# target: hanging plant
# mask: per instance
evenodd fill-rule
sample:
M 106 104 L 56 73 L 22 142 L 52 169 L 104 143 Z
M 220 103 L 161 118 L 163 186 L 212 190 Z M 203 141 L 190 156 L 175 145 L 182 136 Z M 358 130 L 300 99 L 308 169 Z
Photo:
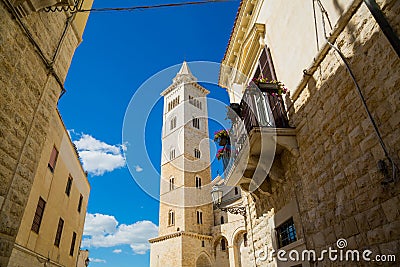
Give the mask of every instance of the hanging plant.
M 219 143 L 220 146 L 224 146 L 228 143 L 229 135 L 227 131 L 228 130 L 223 129 L 222 130 L 216 131 L 214 134 L 214 141 Z
M 266 78 L 256 78 L 252 80 L 262 92 L 266 92 L 274 96 L 285 94 L 289 91 L 288 90 L 282 82 L 274 80 L 269 80 Z
M 217 151 L 216 158 L 219 160 L 223 158 L 224 157 L 230 157 L 230 153 L 231 151 L 229 147 L 224 147 L 222 148 L 221 148 Z

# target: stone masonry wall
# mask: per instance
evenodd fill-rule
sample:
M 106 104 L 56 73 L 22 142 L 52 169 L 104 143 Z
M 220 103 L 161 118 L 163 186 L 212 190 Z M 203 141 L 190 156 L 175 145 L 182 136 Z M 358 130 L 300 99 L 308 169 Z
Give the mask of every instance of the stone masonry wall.
M 256 251 L 271 240 L 268 228 L 269 211 L 273 208 L 276 212 L 289 201 L 297 198 L 300 209 L 300 217 L 295 223 L 298 238 L 303 238 L 308 249 L 314 249 L 318 252 L 329 247 L 336 248 L 336 241 L 340 238 L 345 238 L 348 243 L 347 249 L 372 250 L 374 254 L 396 254 L 396 258 L 400 259 L 400 187 L 398 181 L 384 186 L 380 183 L 386 178 L 378 170 L 378 160 L 385 160 L 385 156 L 353 83 L 342 61 L 331 49 L 298 97 L 291 103 L 287 103 L 289 107 L 290 122 L 297 130 L 297 140 L 300 154 L 297 158 L 286 151 L 279 157 L 284 171 L 284 184 L 272 183 L 272 196 L 262 196 L 254 202 L 250 200 L 251 219 L 253 233 L 249 233 L 250 243 L 254 241 Z M 400 167 L 400 61 L 364 3 L 361 5 L 344 30 L 340 34 L 336 41 L 340 49 L 345 55 L 366 99 L 369 108 L 377 124 L 390 154 Z M 395 0 L 378 2 L 396 32 L 400 33 L 400 2 Z M 336 262 L 334 266 L 349 266 L 347 262 Z M 324 261 L 317 266 L 331 266 L 332 262 Z M 276 266 L 272 263 L 265 262 L 256 266 Z M 254 257 L 254 250 L 250 247 L 250 258 Z M 388 267 L 394 263 L 386 263 Z M 357 263 L 362 266 L 366 263 Z
M 26 32 L 12 15 L 6 0 L 0 2 L 0 144 L 0 266 L 6 266 L 11 252 L 29 194 L 36 169 L 38 165 L 40 152 L 46 137 L 50 117 L 55 108 L 62 89 L 54 75 L 50 73 L 50 66 L 46 66 L 39 54 L 37 49 L 28 38 Z M 48 62 L 52 60 L 66 24 L 67 14 L 63 13 L 54 13 L 36 12 L 21 20 L 42 51 Z M 53 66 L 54 71 L 62 84 L 65 78 L 74 52 L 80 41 L 80 35 L 76 33 L 73 27 L 69 27 L 64 40 L 60 47 L 59 55 L 55 59 Z

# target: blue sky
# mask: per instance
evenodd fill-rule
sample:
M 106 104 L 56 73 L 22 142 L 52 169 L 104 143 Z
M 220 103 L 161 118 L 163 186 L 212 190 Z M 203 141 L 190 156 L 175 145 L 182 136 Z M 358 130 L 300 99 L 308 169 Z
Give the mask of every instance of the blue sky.
M 90 249 L 91 266 L 141 267 L 149 265 L 149 253 L 146 241 L 148 237 L 155 234 L 158 223 L 158 201 L 144 192 L 133 178 L 157 179 L 148 166 L 140 162 L 129 164 L 132 174 L 126 166 L 122 134 L 125 113 L 132 98 L 144 82 L 162 70 L 186 61 L 202 61 L 221 62 L 227 45 L 239 2 L 235 1 L 224 3 L 123 12 L 91 13 L 83 38 L 83 42 L 76 51 L 65 85 L 67 92 L 59 101 L 59 108 L 65 123 L 78 147 L 89 171 L 89 179 L 91 186 L 91 193 L 89 201 L 85 241 L 86 248 Z M 152 110 L 146 124 L 137 126 L 137 132 L 144 132 L 147 151 L 152 163 L 158 171 L 161 152 L 162 101 L 158 101 Z M 94 7 L 116 7 L 159 4 L 169 2 L 164 0 L 159 2 L 137 1 L 95 1 Z M 228 96 L 224 90 L 213 85 L 203 83 L 211 92 L 209 97 L 228 103 Z M 222 170 L 219 162 L 213 162 L 213 175 Z M 222 127 L 216 123 L 210 122 L 210 133 Z M 213 104 L 209 103 L 210 112 L 222 114 L 218 107 L 213 112 Z M 164 88 L 154 88 L 152 93 L 159 94 Z M 180 67 L 176 66 L 170 69 L 171 73 Z M 191 68 L 195 76 L 201 75 Z M 144 91 L 143 100 L 148 97 Z M 138 107 L 138 114 L 143 111 Z

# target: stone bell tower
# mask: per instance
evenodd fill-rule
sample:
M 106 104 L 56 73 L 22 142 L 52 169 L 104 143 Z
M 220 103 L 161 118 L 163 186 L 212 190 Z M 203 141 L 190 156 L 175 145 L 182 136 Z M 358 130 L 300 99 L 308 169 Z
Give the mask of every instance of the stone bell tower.
M 172 84 L 161 93 L 164 98 L 160 190 L 159 231 L 159 236 L 150 240 L 151 246 L 150 267 L 185 266 L 211 266 L 211 228 L 213 224 L 213 214 L 211 198 L 210 147 L 208 133 L 208 117 L 206 95 L 210 92 L 197 83 L 197 79 L 192 74 L 187 63 L 183 62 L 180 70 L 175 77 Z

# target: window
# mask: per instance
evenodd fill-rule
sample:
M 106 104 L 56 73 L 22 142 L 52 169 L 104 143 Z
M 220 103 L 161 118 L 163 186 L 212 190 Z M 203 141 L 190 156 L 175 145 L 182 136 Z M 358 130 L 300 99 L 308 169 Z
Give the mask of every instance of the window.
M 35 233 L 39 233 L 39 231 L 41 224 L 42 219 L 46 203 L 43 199 L 43 198 L 40 197 L 38 202 L 32 225 L 31 230 L 35 232 Z
M 170 177 L 169 184 L 169 190 L 171 191 L 175 189 L 174 180 L 173 176 L 171 179 Z
M 248 242 L 247 233 L 244 233 L 243 236 L 244 246 L 247 247 Z
M 198 211 L 196 212 L 197 216 L 197 224 L 202 224 L 203 223 L 202 218 L 202 211 Z
M 169 212 L 168 220 L 168 224 L 169 226 L 174 225 L 174 213 L 171 209 Z
M 78 205 L 78 209 L 77 209 L 80 214 L 82 206 L 83 198 L 82 194 L 81 193 L 80 196 Z
M 255 73 L 254 78 L 258 78 L 261 77 L 266 78 L 269 80 L 276 80 L 276 77 L 271 55 L 269 49 L 265 47 L 261 53 L 258 63 L 258 65 Z
M 226 242 L 224 238 L 222 238 L 221 241 L 221 250 L 224 251 L 226 250 Z
M 177 97 L 173 99 L 173 100 L 168 103 L 168 111 L 172 110 L 174 108 L 178 105 L 179 105 L 180 101 L 180 96 L 177 96 Z
M 73 256 L 74 252 L 75 245 L 76 239 L 76 234 L 74 231 L 73 234 L 71 242 L 70 252 L 70 256 Z
M 171 149 L 170 154 L 170 160 L 171 160 L 175 159 L 175 149 Z
M 55 246 L 59 247 L 60 242 L 63 229 L 64 221 L 61 217 L 59 220 L 59 221 L 56 234 L 54 244 Z
M 234 189 L 235 191 L 235 195 L 238 195 L 238 188 L 236 187 Z
M 196 188 L 201 189 L 201 178 L 200 177 L 196 177 L 195 180 Z
M 202 247 L 205 247 L 205 242 L 206 241 L 202 240 Z
M 67 183 L 66 187 L 65 192 L 67 195 L 67 196 L 71 196 L 70 195 L 72 184 L 73 178 L 69 175 L 67 182 Z
M 173 117 L 170 122 L 170 130 L 174 130 L 172 129 L 176 128 L 176 126 L 177 118 L 175 117 Z
M 199 129 L 200 129 L 200 122 L 199 118 L 193 118 L 192 123 L 193 127 Z
M 293 218 L 290 218 L 290 219 L 281 224 L 276 230 L 277 231 L 278 243 L 279 248 L 281 248 L 287 245 L 296 241 L 297 240 L 295 227 L 294 224 Z
M 58 151 L 55 146 L 54 146 L 50 156 L 50 159 L 48 163 L 48 166 L 51 171 L 51 172 L 55 172 L 54 171 L 56 164 L 58 156 Z
M 221 224 L 224 224 L 224 217 L 222 215 L 220 219 Z
M 189 103 L 196 107 L 200 109 L 202 109 L 202 106 L 201 101 L 200 101 L 196 99 L 195 100 L 193 96 L 189 96 Z
M 195 148 L 194 150 L 194 154 L 195 158 L 200 158 L 201 157 L 201 153 L 199 149 Z

